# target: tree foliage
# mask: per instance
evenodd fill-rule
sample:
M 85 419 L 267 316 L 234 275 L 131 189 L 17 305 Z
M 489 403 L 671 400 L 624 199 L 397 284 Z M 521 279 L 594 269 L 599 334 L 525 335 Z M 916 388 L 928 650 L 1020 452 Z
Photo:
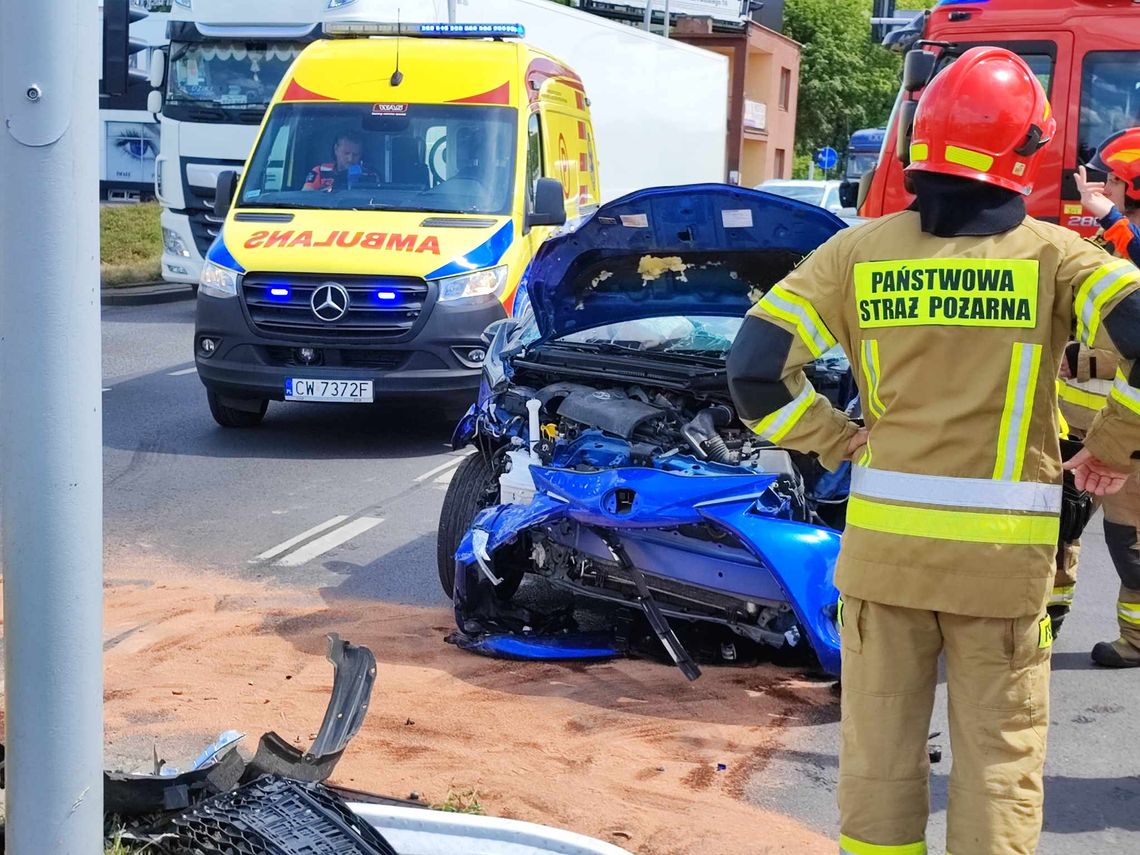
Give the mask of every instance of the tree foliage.
M 901 57 L 870 40 L 871 0 L 788 0 L 785 11 L 785 33 L 803 46 L 797 111 L 796 148 L 803 155 L 828 144 L 842 151 L 851 132 L 859 129 L 880 126 L 886 122 L 898 89 Z M 924 9 L 922 0 L 912 0 L 907 4 L 900 2 L 899 8 L 917 6 Z

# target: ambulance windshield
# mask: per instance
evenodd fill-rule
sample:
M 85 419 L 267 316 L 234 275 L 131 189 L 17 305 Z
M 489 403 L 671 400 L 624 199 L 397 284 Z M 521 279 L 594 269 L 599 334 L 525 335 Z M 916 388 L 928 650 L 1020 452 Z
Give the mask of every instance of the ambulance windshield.
M 514 108 L 443 104 L 376 104 L 304 102 L 280 104 L 274 107 L 250 162 L 238 206 L 253 207 L 377 210 L 464 214 L 507 214 L 512 208 L 517 137 L 517 114 Z

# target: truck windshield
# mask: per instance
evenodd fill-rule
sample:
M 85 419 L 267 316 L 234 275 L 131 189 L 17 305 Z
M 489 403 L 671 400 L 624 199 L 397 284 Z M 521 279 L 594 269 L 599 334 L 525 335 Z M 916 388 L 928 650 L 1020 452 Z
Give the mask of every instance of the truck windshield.
M 280 104 L 273 108 L 246 172 L 238 205 L 257 207 L 387 210 L 466 214 L 507 214 L 512 208 L 517 137 L 517 114 L 515 108 L 446 104 L 375 104 L 309 102 Z
M 846 178 L 853 180 L 857 180 L 870 169 L 877 165 L 879 157 L 879 150 L 872 152 L 861 152 L 849 151 L 847 161 Z
M 1100 144 L 1113 133 L 1140 124 L 1140 52 L 1130 51 L 1089 52 L 1083 63 L 1078 140 L 1078 164 L 1086 163 L 1092 158 Z
M 165 111 L 168 117 L 183 120 L 225 122 L 259 122 L 285 72 L 304 45 L 286 42 L 276 43 L 222 40 L 209 42 L 173 43 L 171 49 Z

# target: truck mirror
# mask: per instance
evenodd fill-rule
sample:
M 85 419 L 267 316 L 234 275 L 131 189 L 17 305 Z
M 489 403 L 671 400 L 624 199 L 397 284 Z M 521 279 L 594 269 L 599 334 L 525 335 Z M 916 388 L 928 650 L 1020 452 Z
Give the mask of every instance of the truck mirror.
M 150 86 L 154 89 L 161 89 L 165 83 L 166 61 L 166 55 L 163 50 L 157 49 L 152 52 L 150 60 L 149 77 Z
M 867 170 L 861 177 L 858 185 L 858 189 L 856 209 L 858 211 L 862 209 L 865 202 L 868 198 L 877 168 L 877 165 Z
M 157 114 L 161 112 L 163 108 L 163 97 L 161 92 L 157 89 L 153 89 L 148 93 L 147 100 L 147 110 L 153 114 Z
M 902 89 L 908 93 L 916 93 L 925 87 L 932 77 L 937 60 L 936 54 L 920 49 L 912 49 L 905 54 L 902 77 Z
M 238 174 L 232 170 L 224 170 L 218 174 L 213 209 L 214 215 L 219 218 L 225 218 L 229 211 L 237 188 Z
M 918 101 L 906 101 L 901 104 L 898 121 L 896 149 L 897 156 L 904 166 L 910 165 L 910 149 L 914 120 L 918 105 Z
M 854 181 L 843 181 L 839 187 L 839 197 L 842 208 L 852 208 L 856 207 L 857 185 Z
M 528 229 L 535 226 L 559 226 L 565 224 L 567 217 L 562 184 L 558 180 L 546 177 L 542 177 L 536 183 L 533 210 L 526 216 L 526 225 Z

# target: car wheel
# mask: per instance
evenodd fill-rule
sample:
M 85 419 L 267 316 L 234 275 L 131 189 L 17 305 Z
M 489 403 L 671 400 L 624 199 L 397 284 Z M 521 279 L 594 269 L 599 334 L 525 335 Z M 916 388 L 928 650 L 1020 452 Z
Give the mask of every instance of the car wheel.
M 207 397 L 210 410 L 213 417 L 220 426 L 228 428 L 250 428 L 258 426 L 262 422 L 268 407 L 268 399 L 254 399 L 249 402 L 255 409 L 241 409 L 225 405 L 217 394 L 208 390 Z
M 500 496 L 498 478 L 481 452 L 468 456 L 457 468 L 451 480 L 443 502 L 437 534 L 437 563 L 439 580 L 444 592 L 449 598 L 453 596 L 455 576 L 455 554 L 463 538 L 478 512 L 499 502 Z M 515 572 L 507 572 L 501 585 L 496 587 L 496 595 L 506 601 L 513 596 L 521 583 L 524 573 L 521 567 Z

